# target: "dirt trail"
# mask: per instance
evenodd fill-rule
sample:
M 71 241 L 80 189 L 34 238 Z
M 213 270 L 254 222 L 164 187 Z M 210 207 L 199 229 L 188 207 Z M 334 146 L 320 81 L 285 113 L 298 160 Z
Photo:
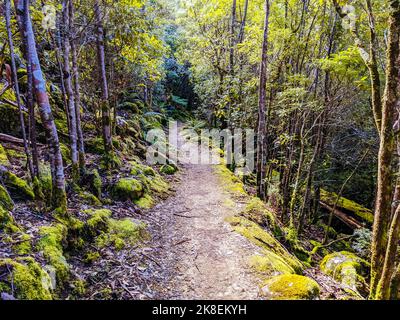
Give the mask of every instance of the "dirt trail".
M 248 265 L 249 257 L 259 250 L 240 235 L 233 231 L 228 223 L 224 219 L 241 211 L 241 205 L 235 202 L 228 193 L 224 191 L 219 178 L 215 172 L 213 165 L 202 165 L 186 164 L 181 170 L 180 177 L 181 181 L 176 187 L 176 194 L 164 202 L 156 206 L 149 214 L 154 218 L 158 220 L 160 236 L 157 240 L 159 257 L 163 270 L 165 283 L 159 283 L 157 298 L 170 299 L 258 299 L 258 285 L 257 280 Z

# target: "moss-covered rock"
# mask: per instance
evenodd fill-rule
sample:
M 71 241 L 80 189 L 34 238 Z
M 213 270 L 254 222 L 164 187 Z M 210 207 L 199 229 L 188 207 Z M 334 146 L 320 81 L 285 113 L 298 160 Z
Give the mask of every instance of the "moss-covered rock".
M 6 210 L 12 211 L 11 210 L 13 209 L 14 205 L 14 204 L 9 194 L 5 188 L 1 185 L 0 186 L 0 207 L 2 207 Z
M 139 207 L 143 209 L 150 209 L 154 206 L 155 202 L 155 201 L 151 195 L 147 194 L 146 194 L 138 200 L 135 201 L 135 204 Z
M 267 209 L 266 204 L 261 200 L 257 197 L 252 197 L 246 206 L 242 214 L 243 216 L 256 223 L 262 226 L 266 226 L 270 230 L 276 235 L 281 235 L 282 231 L 276 221 L 277 221 L 274 213 Z
M 142 183 L 136 179 L 130 178 L 123 178 L 118 180 L 116 184 L 112 186 L 111 193 L 113 199 L 118 200 L 125 201 L 129 200 L 133 201 L 138 200 L 144 195 L 144 191 Z
M 266 250 L 274 253 L 284 260 L 295 272 L 300 273 L 302 272 L 303 266 L 301 262 L 297 258 L 292 255 L 284 248 L 282 244 L 277 241 L 267 230 L 265 230 L 255 223 L 245 218 L 241 217 L 231 217 L 226 220 L 232 225 L 233 229 L 244 236 L 248 239 L 253 243 L 262 248 Z
M 0 143 L 0 165 L 7 166 L 9 165 L 9 161 L 7 155 L 7 154 L 3 146 Z
M 160 169 L 160 172 L 167 175 L 172 175 L 176 173 L 177 171 L 177 167 L 171 165 L 165 164 L 167 165 L 163 165 Z
M 0 274 L 5 275 L 0 278 L 0 291 L 5 292 L 11 295 L 14 294 L 15 298 L 26 300 L 52 300 L 51 281 L 49 274 L 32 258 L 28 257 L 26 258 L 17 258 L 16 260 L 6 259 L 0 259 Z
M 100 248 L 111 245 L 115 247 L 118 251 L 122 249 L 128 245 L 133 245 L 137 243 L 140 239 L 147 237 L 145 230 L 145 225 L 142 223 L 136 222 L 133 220 L 128 218 L 123 220 L 109 219 L 109 228 L 108 232 L 104 232 L 96 239 L 96 243 Z
M 98 210 L 87 210 L 84 212 L 90 216 L 90 217 L 86 222 L 85 227 L 84 225 L 86 236 L 87 237 L 93 238 L 98 235 L 102 232 L 108 232 L 110 220 L 112 213 L 110 210 L 106 209 L 102 209 Z
M 0 230 L 2 230 L 6 232 L 7 233 L 12 233 L 20 231 L 9 211 L 5 209 L 0 205 Z
M 283 258 L 271 251 L 264 250 L 262 254 L 255 255 L 250 258 L 250 262 L 251 266 L 263 276 L 274 276 L 282 274 L 294 274 L 296 273 L 292 266 L 289 265 Z
M 132 161 L 128 163 L 131 165 L 131 174 L 135 176 L 143 175 L 148 176 L 156 176 L 156 173 L 154 169 L 148 166 L 142 164 L 135 161 Z
M 79 198 L 84 202 L 87 204 L 94 206 L 101 206 L 102 204 L 102 203 L 96 196 L 89 192 L 80 192 L 79 194 Z
M 264 284 L 261 291 L 264 297 L 269 300 L 314 300 L 319 298 L 320 288 L 317 282 L 307 277 L 291 274 L 285 274 L 283 275 L 279 275 L 267 280 Z
M 63 254 L 63 246 L 67 240 L 67 234 L 68 230 L 66 226 L 60 223 L 50 226 L 44 226 L 40 228 L 39 232 L 40 238 L 37 243 L 36 247 L 39 251 L 43 252 L 44 257 L 51 267 L 53 267 L 57 277 L 58 282 L 61 286 L 69 277 L 69 266 L 66 259 Z
M 328 275 L 332 277 L 336 280 L 342 283 L 345 289 L 349 289 L 352 291 L 363 293 L 366 289 L 365 277 L 368 273 L 369 267 L 369 263 L 350 252 L 344 251 L 340 252 L 336 252 L 328 255 L 324 257 L 320 264 L 321 271 Z
M 5 187 L 6 187 L 11 196 L 20 199 L 34 200 L 35 196 L 33 190 L 28 184 L 26 181 L 16 176 L 16 175 L 9 171 L 0 167 L 0 177 L 1 177 Z

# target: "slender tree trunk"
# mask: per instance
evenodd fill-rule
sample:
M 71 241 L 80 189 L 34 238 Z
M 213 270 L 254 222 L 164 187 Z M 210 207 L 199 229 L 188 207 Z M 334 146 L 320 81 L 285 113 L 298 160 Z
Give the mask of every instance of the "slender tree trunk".
M 81 121 L 81 111 L 80 84 L 79 77 L 78 56 L 77 47 L 76 30 L 74 24 L 74 18 L 75 14 L 73 0 L 69 0 L 69 24 L 71 37 L 70 40 L 72 56 L 72 62 L 74 85 L 74 98 L 75 102 L 76 122 L 78 146 L 79 158 L 79 165 L 82 172 L 85 171 L 85 151 L 83 133 Z
M 17 71 L 14 52 L 14 46 L 12 37 L 11 26 L 11 7 L 10 0 L 6 0 L 5 6 L 6 6 L 5 10 L 6 26 L 7 33 L 10 52 L 11 64 L 12 71 L 13 77 L 16 100 L 18 106 L 21 129 L 23 139 L 24 149 L 26 156 L 27 164 L 32 182 L 35 178 L 35 174 L 28 144 L 23 111 L 21 101 L 18 79 Z
M 95 12 L 97 27 L 97 47 L 98 61 L 100 72 L 101 85 L 102 97 L 101 105 L 102 117 L 102 124 L 104 147 L 108 165 L 109 165 L 113 157 L 112 132 L 111 123 L 111 118 L 109 102 L 109 98 L 108 85 L 107 81 L 105 60 L 104 39 L 104 34 L 101 15 L 100 10 L 99 1 L 97 0 L 95 2 Z
M 53 186 L 52 203 L 54 208 L 61 214 L 65 214 L 67 209 L 67 204 L 65 188 L 65 181 L 63 164 L 58 135 L 53 116 L 46 89 L 46 83 L 41 68 L 37 52 L 34 34 L 29 11 L 29 0 L 14 0 L 15 8 L 18 16 L 23 17 L 25 28 L 22 27 L 20 31 L 23 38 L 26 31 L 26 55 L 32 64 L 32 71 L 34 91 L 38 105 L 43 126 L 45 130 L 49 147 L 50 156 L 53 160 L 53 166 L 52 170 L 53 176 Z
M 396 103 L 398 102 L 399 78 L 399 64 L 400 16 L 400 0 L 390 0 L 390 7 L 389 28 L 386 71 L 386 85 L 383 102 L 380 147 L 378 159 L 378 170 L 377 193 L 374 224 L 373 227 L 373 237 L 371 249 L 372 253 L 371 264 L 371 287 L 370 298 L 374 299 L 386 295 L 382 292 L 386 289 L 378 285 L 382 276 L 383 271 L 388 240 L 392 203 L 393 188 L 392 175 L 392 163 L 395 146 L 394 132 L 393 128 Z
M 270 12 L 270 4 L 269 0 L 265 0 L 265 17 L 263 41 L 262 47 L 260 71 L 259 88 L 258 115 L 258 128 L 257 151 L 257 176 L 258 196 L 265 201 L 266 197 L 265 191 L 266 167 L 265 158 L 266 152 L 265 148 L 266 144 L 267 127 L 266 118 L 266 104 L 267 96 L 266 92 L 267 76 L 267 67 L 268 45 L 269 20 Z
M 77 125 L 75 105 L 75 97 L 73 88 L 71 71 L 70 66 L 70 37 L 71 39 L 69 20 L 70 15 L 69 12 L 69 3 L 72 0 L 64 0 L 62 4 L 63 6 L 62 14 L 63 36 L 63 70 L 68 106 L 69 127 L 70 149 L 71 153 L 72 169 L 72 175 L 74 182 L 78 181 L 79 177 L 79 159 L 77 145 Z

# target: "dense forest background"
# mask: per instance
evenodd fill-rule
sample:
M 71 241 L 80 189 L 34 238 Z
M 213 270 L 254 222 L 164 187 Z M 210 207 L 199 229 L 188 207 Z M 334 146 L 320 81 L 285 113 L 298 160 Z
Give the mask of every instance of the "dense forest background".
M 186 168 L 172 161 L 150 167 L 145 163 L 146 133 L 155 128 L 166 129 L 170 119 L 198 132 L 205 128 L 234 129 L 254 129 L 257 133 L 255 171 L 242 176 L 240 163 L 229 164 L 231 179 L 239 179 L 248 195 L 256 198 L 241 215 L 279 241 L 278 255 L 288 251 L 296 260 L 289 273 L 302 273 L 335 290 L 322 298 L 335 298 L 339 290 L 344 298 L 399 299 L 400 270 L 398 246 L 400 233 L 398 169 L 400 17 L 400 2 L 396 0 L 201 0 L 181 1 L 141 0 L 73 0 L 53 1 L 5 0 L 0 6 L 0 188 L 0 272 L 0 292 L 3 298 L 41 299 L 73 297 L 78 298 L 101 292 L 96 298 L 139 298 L 121 285 L 127 297 L 100 290 L 82 274 L 105 261 L 103 249 L 111 257 L 115 249 L 123 250 L 147 238 L 145 223 L 126 219 L 129 209 L 134 215 L 173 195 L 177 179 L 173 174 Z M 277 268 L 278 263 L 269 255 L 261 270 L 269 276 L 288 273 Z M 57 276 L 57 289 L 34 280 L 52 271 Z M 321 275 L 329 275 L 335 281 L 334 285 Z

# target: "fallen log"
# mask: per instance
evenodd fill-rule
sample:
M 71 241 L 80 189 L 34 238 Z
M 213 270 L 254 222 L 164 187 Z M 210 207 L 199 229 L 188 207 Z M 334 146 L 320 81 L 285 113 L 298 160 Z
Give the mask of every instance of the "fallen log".
M 0 140 L 1 142 L 15 144 L 23 146 L 24 144 L 24 143 L 23 139 L 22 139 L 12 136 L 6 134 L 0 133 Z M 42 144 L 38 144 L 38 146 L 43 146 Z
M 339 219 L 348 226 L 353 229 L 360 229 L 364 227 L 361 223 L 354 218 L 341 211 L 337 209 L 333 210 L 334 208 L 325 203 L 321 201 L 319 202 L 321 206 L 331 212 Z

